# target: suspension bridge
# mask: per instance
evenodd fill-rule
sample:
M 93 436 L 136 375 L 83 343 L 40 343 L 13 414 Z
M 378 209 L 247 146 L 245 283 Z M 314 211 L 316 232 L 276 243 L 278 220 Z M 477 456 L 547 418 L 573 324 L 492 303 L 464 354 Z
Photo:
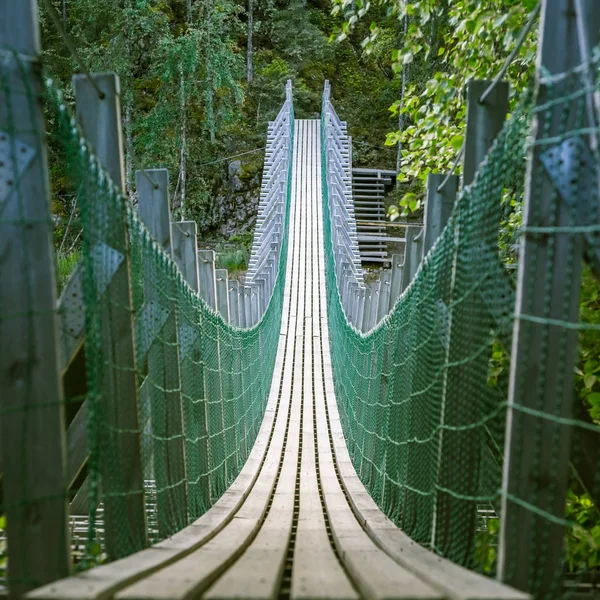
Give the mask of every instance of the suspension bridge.
M 543 0 L 541 13 L 537 87 L 509 105 L 509 87 L 500 81 L 469 83 L 462 181 L 451 173 L 428 176 L 424 228 L 406 227 L 404 252 L 374 284 L 364 283 L 353 202 L 351 140 L 325 83 L 320 119 L 299 119 L 294 115 L 292 83 L 288 82 L 281 111 L 269 126 L 257 224 L 247 274 L 240 282 L 215 266 L 214 253 L 197 249 L 195 222 L 171 220 L 166 169 L 139 170 L 136 175 L 137 207 L 125 194 L 119 82 L 113 73 L 74 76 L 75 117 L 52 81 L 41 76 L 35 3 L 0 3 L 0 165 L 0 533 L 8 563 L 1 595 L 32 600 L 343 599 L 510 600 L 599 597 L 597 548 L 573 569 L 568 543 L 591 536 L 565 509 L 574 480 L 593 506 L 599 499 L 600 430 L 574 389 L 578 339 L 598 334 L 592 295 L 590 312 L 580 312 L 579 303 L 598 276 L 600 205 L 598 193 L 598 6 L 591 0 Z M 82 261 L 57 295 L 54 266 L 45 122 L 55 160 L 61 160 L 77 198 L 83 229 Z

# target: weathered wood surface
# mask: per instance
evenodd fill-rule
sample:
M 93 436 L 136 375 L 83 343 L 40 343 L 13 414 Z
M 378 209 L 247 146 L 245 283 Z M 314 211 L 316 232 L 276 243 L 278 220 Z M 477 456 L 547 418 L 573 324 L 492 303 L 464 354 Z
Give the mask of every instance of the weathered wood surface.
M 52 226 L 47 161 L 44 139 L 45 127 L 41 100 L 44 90 L 41 68 L 37 61 L 14 59 L 4 56 L 1 66 L 3 85 L 0 91 L 0 155 L 3 163 L 0 200 L 0 339 L 0 453 L 3 457 L 2 499 L 7 521 L 9 598 L 17 600 L 27 590 L 68 574 L 70 565 L 67 531 L 65 460 L 64 401 L 59 365 L 58 324 Z M 0 0 L 0 44 L 26 57 L 38 57 L 41 53 L 36 1 Z
M 570 465 L 569 455 L 574 427 L 555 425 L 560 418 L 568 422 L 573 416 L 573 380 L 578 332 L 576 327 L 547 324 L 546 320 L 577 324 L 579 319 L 579 293 L 565 294 L 565 290 L 580 290 L 584 239 L 559 229 L 574 227 L 573 207 L 563 200 L 541 162 L 541 154 L 547 147 L 537 142 L 556 136 L 563 140 L 581 128 L 581 106 L 568 96 L 571 83 L 566 86 L 540 86 L 537 101 L 539 106 L 558 97 L 567 99 L 535 114 L 534 123 L 535 143 L 531 145 L 523 210 L 523 226 L 549 228 L 548 232 L 538 235 L 525 234 L 521 241 L 514 327 L 503 471 L 501 532 L 499 542 L 498 570 L 500 579 L 524 590 L 530 583 L 532 572 L 536 572 L 537 593 L 540 597 L 553 595 L 560 584 L 565 528 L 560 522 L 564 517 Z M 538 71 L 550 76 L 566 73 L 582 63 L 581 33 L 591 34 L 596 42 L 600 25 L 600 14 L 596 0 L 543 0 L 540 21 L 540 50 L 538 56 Z M 597 176 L 572 166 L 575 171 L 566 171 L 568 177 L 575 177 L 576 208 L 583 207 L 591 196 L 581 192 L 582 178 Z M 547 418 L 537 417 L 512 407 L 521 407 L 543 413 Z M 552 516 L 542 519 L 535 513 L 540 510 Z M 539 552 L 539 541 L 544 539 L 545 552 Z M 532 532 L 541 530 L 545 532 L 536 537 Z M 528 316 L 542 321 L 530 322 Z
M 102 384 L 103 400 L 106 404 L 106 413 L 112 420 L 107 425 L 111 433 L 111 449 L 121 456 L 128 457 L 117 474 L 107 460 L 102 478 L 105 493 L 106 543 L 108 555 L 117 558 L 122 550 L 119 540 L 126 536 L 131 547 L 142 549 L 146 544 L 146 532 L 138 414 L 138 398 L 133 313 L 132 309 L 130 259 L 127 250 L 129 244 L 125 225 L 119 225 L 114 229 L 98 233 L 119 247 L 110 249 L 122 258 L 119 265 L 103 295 L 101 305 L 102 319 L 109 329 L 101 336 L 105 364 L 119 365 L 119 368 L 107 368 L 103 374 Z M 101 99 L 96 88 L 85 75 L 76 75 L 73 79 L 78 121 L 92 149 L 111 178 L 117 190 L 124 192 L 124 164 L 120 106 L 120 88 L 117 76 L 111 73 L 92 75 L 96 84 L 105 96 Z M 122 513 L 126 515 L 127 532 L 123 531 Z M 114 223 L 104 223 L 108 227 L 115 227 Z

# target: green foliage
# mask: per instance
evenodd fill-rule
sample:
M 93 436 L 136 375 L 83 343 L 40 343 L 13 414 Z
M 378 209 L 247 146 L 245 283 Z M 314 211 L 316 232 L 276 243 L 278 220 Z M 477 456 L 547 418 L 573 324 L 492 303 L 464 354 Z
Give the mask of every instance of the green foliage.
M 57 259 L 58 273 L 57 271 L 58 279 L 59 289 L 63 288 L 71 273 L 72 273 L 79 261 L 80 256 L 79 252 L 74 252 L 70 254 L 58 254 Z
M 358 2 L 353 5 L 343 0 L 333 0 L 333 12 L 345 15 L 345 24 L 335 32 L 338 39 L 346 39 L 362 19 L 370 16 L 373 20 L 361 44 L 367 53 L 377 52 L 378 41 L 406 19 L 408 32 L 399 34 L 391 58 L 391 67 L 396 74 L 407 71 L 409 81 L 403 97 L 390 104 L 390 112 L 402 117 L 403 127 L 387 134 L 386 145 L 401 144 L 402 166 L 399 178 L 402 182 L 419 182 L 418 189 L 400 199 L 401 214 L 406 215 L 422 206 L 424 183 L 429 172 L 447 171 L 463 142 L 466 112 L 464 90 L 469 79 L 491 79 L 500 69 L 537 4 L 537 0 L 461 0 L 450 2 L 431 0 L 402 0 L 397 3 L 385 0 L 377 4 L 378 11 L 369 3 Z M 537 34 L 531 32 L 508 71 L 507 78 L 510 84 L 513 103 L 528 84 L 533 68 Z
M 587 493 L 577 495 L 571 488 L 568 493 L 566 512 L 566 518 L 574 524 L 567 533 L 566 554 L 566 563 L 570 573 L 583 572 L 600 567 L 600 512 Z
M 231 244 L 226 247 L 220 245 L 215 248 L 216 256 L 216 267 L 227 269 L 230 276 L 247 269 L 249 257 L 249 253 L 245 246 L 231 248 Z

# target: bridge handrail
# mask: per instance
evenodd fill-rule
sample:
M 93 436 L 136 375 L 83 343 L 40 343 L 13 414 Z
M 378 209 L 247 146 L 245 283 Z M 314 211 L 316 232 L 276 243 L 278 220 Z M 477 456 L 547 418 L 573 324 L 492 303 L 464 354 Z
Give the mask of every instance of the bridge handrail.
M 352 286 L 359 288 L 365 288 L 358 244 L 356 222 L 352 197 L 351 178 L 352 174 L 351 155 L 351 139 L 347 134 L 346 123 L 340 120 L 330 100 L 330 83 L 326 80 L 323 94 L 322 113 L 322 137 L 325 172 L 324 184 L 329 190 L 329 206 L 332 222 L 332 241 L 336 273 L 338 277 L 338 286 L 342 299 L 342 303 L 347 316 L 350 321 L 349 295 L 344 293 L 345 289 Z
M 275 279 L 267 272 L 271 265 L 278 263 L 282 245 L 281 242 L 285 217 L 288 180 L 292 155 L 292 136 L 294 119 L 292 93 L 292 83 L 289 79 L 286 85 L 286 99 L 275 120 L 269 123 L 265 162 L 262 181 L 256 229 L 252 245 L 245 285 L 250 286 L 257 284 L 259 280 L 265 280 L 264 297 L 260 303 L 265 308 L 272 293 Z

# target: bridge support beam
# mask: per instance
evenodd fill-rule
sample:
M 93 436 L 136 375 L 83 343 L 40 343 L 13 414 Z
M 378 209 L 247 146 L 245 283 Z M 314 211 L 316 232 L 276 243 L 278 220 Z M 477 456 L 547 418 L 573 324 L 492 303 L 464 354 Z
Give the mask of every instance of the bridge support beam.
M 16 600 L 31 588 L 68 576 L 70 564 L 67 519 L 64 407 L 63 389 L 60 374 L 57 306 L 47 161 L 44 139 L 45 126 L 41 103 L 44 88 L 39 63 L 27 59 L 41 54 L 36 2 L 32 0 L 18 2 L 0 0 L 0 42 L 27 58 L 3 57 L 0 66 L 0 153 L 4 158 L 4 175 L 0 187 L 0 305 L 2 312 L 0 323 L 0 450 L 4 497 L 1 503 L 7 520 L 9 598 Z
M 474 279 L 480 274 L 471 272 L 465 260 L 460 260 L 459 253 L 475 249 L 479 240 L 476 232 L 468 228 L 469 197 L 464 195 L 457 206 L 452 277 L 447 306 L 451 306 L 448 316 L 446 352 L 446 364 L 454 365 L 445 369 L 442 390 L 440 435 L 439 433 L 437 487 L 431 543 L 443 555 L 466 566 L 470 566 L 474 551 L 476 530 L 477 504 L 476 498 L 480 496 L 481 445 L 482 427 L 465 428 L 482 419 L 483 407 L 473 401 L 473 390 L 486 388 L 489 355 L 480 351 L 480 340 L 494 327 L 490 316 L 481 314 L 480 284 Z M 471 184 L 496 137 L 502 129 L 508 110 L 509 84 L 499 82 L 483 103 L 479 100 L 492 83 L 487 81 L 470 81 L 467 87 L 467 124 L 463 170 L 464 186 Z M 457 298 L 456 288 L 472 290 L 466 297 Z M 501 198 L 490 198 L 489 202 L 500 202 Z M 461 528 L 454 526 L 459 519 Z M 477 313 L 478 319 L 472 320 Z
M 106 222 L 95 223 L 97 231 L 86 231 L 92 244 L 98 241 L 105 250 L 121 257 L 120 265 L 99 301 L 100 320 L 107 325 L 102 330 L 102 347 L 104 363 L 102 400 L 107 420 L 101 427 L 105 427 L 106 441 L 101 451 L 124 457 L 121 469 L 116 470 L 105 455 L 103 461 L 102 486 L 104 499 L 105 539 L 107 554 L 113 559 L 143 548 L 147 546 L 138 403 L 136 347 L 134 333 L 130 254 L 124 206 L 123 211 L 111 219 L 109 210 Z M 120 192 L 125 194 L 124 181 L 123 141 L 119 98 L 120 88 L 117 76 L 111 73 L 92 75 L 95 87 L 86 75 L 77 75 L 73 78 L 78 120 L 92 149 Z M 96 270 L 109 268 L 109 264 L 101 264 Z M 100 97 L 97 88 L 105 95 Z
M 437 240 L 445 226 L 451 214 L 455 204 L 458 190 L 459 180 L 458 176 L 443 174 L 436 174 L 430 173 L 427 179 L 427 187 L 424 222 L 424 231 L 423 256 L 426 255 Z
M 153 275 L 151 270 L 145 274 L 144 302 L 147 307 L 151 302 L 161 306 L 168 314 L 163 326 L 150 347 L 148 354 L 148 374 L 146 383 L 149 387 L 151 432 L 157 495 L 157 517 L 159 534 L 165 537 L 173 534 L 188 523 L 187 500 L 186 459 L 182 409 L 178 320 L 178 303 L 175 276 L 170 277 L 171 290 L 156 290 L 152 285 Z M 173 256 L 169 194 L 169 178 L 167 169 L 154 169 L 135 172 L 140 216 L 157 242 L 168 255 Z M 153 256 L 145 256 L 144 265 L 154 265 Z
M 540 233 L 523 235 L 521 241 L 509 392 L 509 405 L 505 438 L 501 528 L 499 544 L 498 577 L 518 589 L 534 592 L 536 597 L 558 597 L 562 591 L 565 505 L 569 479 L 571 440 L 574 427 L 568 422 L 574 418 L 573 380 L 578 334 L 579 309 L 584 237 L 569 230 L 576 226 L 597 225 L 596 209 L 586 209 L 585 203 L 593 198 L 598 201 L 597 191 L 590 193 L 588 177 L 597 186 L 597 153 L 592 164 L 584 165 L 584 155 L 594 149 L 595 141 L 573 131 L 596 130 L 591 93 L 587 98 L 572 98 L 572 75 L 549 84 L 539 81 L 538 106 L 555 103 L 535 114 L 535 136 L 528 166 L 523 217 L 524 228 L 540 228 Z M 597 46 L 600 27 L 600 6 L 597 0 L 543 0 L 541 17 L 538 68 L 549 76 L 566 73 L 586 60 L 585 49 Z M 562 152 L 562 142 L 552 146 L 538 142 L 550 138 L 577 142 L 579 149 L 572 160 L 548 170 L 543 163 L 544 152 Z M 555 184 L 556 171 L 568 181 L 573 180 L 570 202 L 563 201 L 561 188 Z M 573 215 L 583 209 L 587 221 L 577 222 Z M 597 74 L 590 64 L 590 88 Z

